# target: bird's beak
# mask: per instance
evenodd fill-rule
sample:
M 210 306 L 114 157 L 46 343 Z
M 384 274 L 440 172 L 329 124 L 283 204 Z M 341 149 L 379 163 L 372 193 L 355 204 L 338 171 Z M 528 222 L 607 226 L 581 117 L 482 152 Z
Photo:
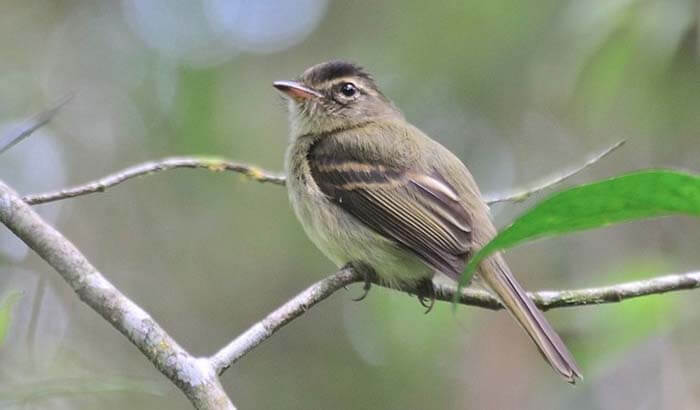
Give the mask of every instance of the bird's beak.
M 322 97 L 322 94 L 315 90 L 305 86 L 297 82 L 291 81 L 277 81 L 272 84 L 276 89 L 280 91 L 286 95 L 294 99 L 299 101 L 308 100 L 313 98 Z

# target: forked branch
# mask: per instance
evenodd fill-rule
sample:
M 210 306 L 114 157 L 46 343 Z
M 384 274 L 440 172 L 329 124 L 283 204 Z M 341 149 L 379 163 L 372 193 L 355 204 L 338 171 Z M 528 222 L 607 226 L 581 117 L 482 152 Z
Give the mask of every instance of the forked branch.
M 252 166 L 218 158 L 200 157 L 173 157 L 139 164 L 88 183 L 59 191 L 18 197 L 11 188 L 0 182 L 0 220 L 56 270 L 86 304 L 101 315 L 134 344 L 159 370 L 179 387 L 198 409 L 234 409 L 233 405 L 223 389 L 217 376 L 280 329 L 338 290 L 363 278 L 351 269 L 344 269 L 314 284 L 275 310 L 209 358 L 195 358 L 182 348 L 141 308 L 121 293 L 61 234 L 42 220 L 29 206 L 103 191 L 134 178 L 176 168 L 206 169 L 213 171 L 230 171 L 242 174 L 256 181 L 284 185 L 285 177 Z M 529 295 L 541 309 L 619 302 L 630 298 L 700 287 L 700 272 L 689 272 L 603 287 L 585 289 L 535 292 Z M 622 145 L 621 141 L 588 160 L 582 165 L 548 178 L 531 188 L 488 197 L 489 204 L 501 202 L 518 202 L 561 182 L 592 165 Z M 502 308 L 497 299 L 488 292 L 472 288 L 464 288 L 460 293 L 457 303 L 495 310 Z M 27 136 L 56 113 L 53 111 L 38 119 L 24 132 L 5 138 L 10 142 L 5 149 Z M 456 287 L 441 286 L 436 289 L 436 300 L 450 302 L 454 300 Z M 417 289 L 403 288 L 403 292 L 416 293 Z
M 10 188 L 0 181 L 0 221 L 4 224 L 59 273 L 79 297 L 84 302 L 99 314 L 130 341 L 153 363 L 156 368 L 180 388 L 197 409 L 235 409 L 222 387 L 209 360 L 195 358 L 187 352 L 146 312 L 124 295 L 105 278 L 68 239 L 48 224 Z

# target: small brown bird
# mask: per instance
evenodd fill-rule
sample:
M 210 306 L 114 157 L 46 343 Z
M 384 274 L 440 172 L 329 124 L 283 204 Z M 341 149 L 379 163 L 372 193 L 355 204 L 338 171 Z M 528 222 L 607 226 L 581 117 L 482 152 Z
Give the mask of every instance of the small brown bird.
M 339 266 L 351 266 L 366 275 L 365 296 L 372 276 L 390 286 L 406 285 L 425 290 L 419 295 L 421 302 L 432 295 L 432 277 L 439 272 L 457 281 L 469 257 L 488 242 L 496 233 L 489 211 L 470 172 L 456 156 L 408 122 L 390 100 L 379 90 L 372 77 L 359 66 L 344 61 L 333 61 L 310 67 L 295 81 L 278 81 L 273 85 L 289 99 L 291 142 L 286 155 L 287 185 L 292 205 L 307 234 L 319 249 Z M 582 377 L 570 352 L 513 276 L 501 254 L 495 254 L 481 263 L 476 276 L 490 288 L 532 339 L 551 366 L 567 381 L 572 384 Z

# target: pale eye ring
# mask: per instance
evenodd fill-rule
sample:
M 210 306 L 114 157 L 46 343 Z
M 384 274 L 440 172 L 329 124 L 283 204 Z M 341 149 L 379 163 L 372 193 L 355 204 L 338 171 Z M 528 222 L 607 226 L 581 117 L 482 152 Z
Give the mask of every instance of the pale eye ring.
M 358 91 L 357 87 L 353 84 L 349 82 L 346 82 L 341 84 L 340 91 L 343 96 L 347 98 L 351 98 L 355 96 L 356 95 Z

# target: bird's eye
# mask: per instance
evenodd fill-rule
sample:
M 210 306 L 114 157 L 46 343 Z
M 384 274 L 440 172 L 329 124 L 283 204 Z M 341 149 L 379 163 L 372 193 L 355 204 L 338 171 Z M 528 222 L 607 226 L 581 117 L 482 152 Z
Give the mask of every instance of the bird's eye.
M 348 98 L 354 97 L 357 93 L 358 92 L 357 88 L 354 84 L 347 82 L 348 83 L 343 83 L 340 88 L 340 93 L 341 91 L 342 95 Z

